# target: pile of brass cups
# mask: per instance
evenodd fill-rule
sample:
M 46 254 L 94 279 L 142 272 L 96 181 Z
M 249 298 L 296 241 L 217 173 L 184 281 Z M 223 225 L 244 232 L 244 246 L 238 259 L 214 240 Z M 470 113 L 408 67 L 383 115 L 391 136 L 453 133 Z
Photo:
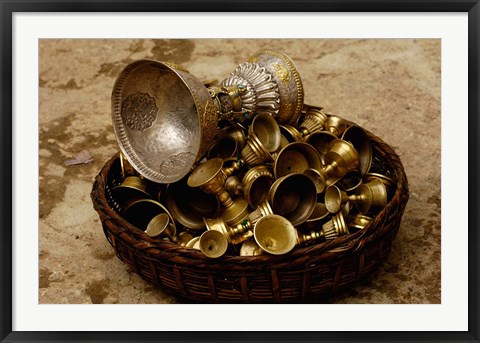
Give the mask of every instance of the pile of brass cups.
M 296 125 L 281 125 L 268 113 L 257 114 L 252 120 L 241 122 L 227 122 L 219 128 L 205 158 L 193 166 L 191 171 L 179 181 L 168 184 L 159 184 L 141 177 L 120 152 L 121 182 L 111 189 L 111 196 L 123 217 L 142 231 L 151 239 L 167 240 L 186 248 L 197 249 L 209 258 L 218 258 L 225 254 L 247 256 L 266 254 L 280 255 L 289 253 L 294 247 L 327 241 L 365 229 L 376 215 L 386 206 L 396 189 L 395 180 L 382 169 L 375 166 L 371 142 L 362 127 L 347 124 L 342 117 L 325 113 L 321 107 L 305 105 Z

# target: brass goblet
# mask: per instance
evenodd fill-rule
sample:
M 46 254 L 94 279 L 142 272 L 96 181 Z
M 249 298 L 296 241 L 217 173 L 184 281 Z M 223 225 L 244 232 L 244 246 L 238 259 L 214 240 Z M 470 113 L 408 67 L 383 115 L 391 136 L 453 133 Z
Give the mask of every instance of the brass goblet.
M 336 139 L 331 142 L 329 151 L 325 154 L 324 158 L 325 166 L 316 173 L 308 176 L 316 178 L 315 183 L 317 187 L 317 191 L 323 192 L 323 189 L 333 184 L 350 172 L 358 170 L 360 163 L 358 152 L 355 149 L 352 144 L 340 139 Z
M 396 189 L 396 183 L 394 179 L 383 174 L 377 173 L 370 173 L 370 172 L 364 175 L 364 182 L 367 183 L 371 181 L 376 178 L 380 180 L 386 186 L 387 192 L 387 199 L 391 199 L 395 193 Z
M 274 178 L 269 168 L 263 165 L 259 165 L 249 169 L 245 174 L 241 182 L 236 176 L 230 176 L 225 183 L 225 188 L 229 194 L 238 196 L 243 194 L 243 195 L 251 207 L 255 208 L 263 201 L 267 198 L 269 191 L 274 180 Z
M 336 136 L 336 137 L 340 138 L 343 133 L 346 129 L 346 123 L 344 119 L 338 116 L 332 115 L 330 115 L 325 122 L 324 125 L 325 130 L 330 132 Z
M 214 195 L 208 194 L 197 188 L 192 188 L 187 185 L 187 178 L 183 178 L 183 179 L 167 186 L 165 203 L 170 212 L 175 220 L 187 228 L 194 230 L 200 230 L 204 229 L 203 217 L 213 217 L 219 209 L 219 204 L 218 200 Z
M 153 218 L 159 214 L 163 213 L 167 214 L 172 224 L 174 222 L 173 218 L 167 208 L 166 208 L 160 203 L 154 200 L 150 199 L 141 199 L 134 202 L 128 206 L 125 210 L 123 214 L 124 219 L 143 231 L 147 230 L 148 225 Z
M 323 224 L 322 227 L 323 237 L 327 240 L 332 240 L 340 236 L 349 234 L 348 226 L 347 226 L 345 217 L 342 210 L 333 216 L 331 220 Z
M 220 232 L 215 230 L 204 231 L 200 237 L 199 242 L 199 247 L 202 253 L 206 256 L 210 258 L 216 258 L 220 257 L 225 254 L 228 248 L 228 244 L 227 240 L 224 235 Z
M 303 137 L 322 131 L 326 122 L 328 118 L 321 110 L 314 108 L 309 108 L 306 112 L 301 123 L 298 126 L 301 133 Z
M 280 151 L 277 158 L 274 163 L 274 174 L 276 179 L 294 173 L 302 173 L 307 169 L 312 168 L 318 170 L 322 168 L 322 163 L 318 152 L 309 144 L 302 142 L 295 142 L 289 144 Z
M 204 157 L 216 134 L 218 122 L 223 120 L 230 121 L 234 120 L 241 121 L 250 118 L 255 114 L 265 113 L 275 118 L 281 123 L 296 122 L 303 107 L 303 87 L 298 71 L 290 58 L 281 52 L 270 50 L 265 50 L 256 54 L 247 62 L 241 64 L 218 86 L 213 86 L 207 89 L 203 83 L 184 69 L 175 65 L 151 60 L 138 60 L 127 65 L 120 73 L 115 82 L 112 93 L 112 117 L 115 134 L 121 150 L 132 165 L 143 177 L 158 183 L 170 183 L 178 181 L 190 171 L 193 165 Z
M 174 242 L 177 242 L 176 235 L 176 228 L 175 223 L 170 216 L 166 213 L 160 213 L 151 219 L 147 226 L 146 230 L 146 234 L 150 237 L 154 238 L 158 237 L 163 236 L 167 237 Z
M 387 205 L 387 195 L 385 186 L 380 180 L 374 179 L 368 183 L 360 185 L 356 190 L 355 194 L 349 195 L 345 192 L 340 190 L 337 186 L 333 185 L 328 188 L 325 193 L 325 202 L 327 209 L 330 213 L 335 213 L 339 211 L 342 205 L 349 201 L 355 204 L 361 214 L 370 213 L 375 213 Z
M 293 225 L 298 225 L 306 221 L 313 211 L 317 200 L 317 194 L 314 182 L 306 175 L 298 173 L 294 173 L 282 177 L 274 182 L 269 192 L 268 200 L 274 213 L 282 216 L 290 220 Z
M 222 217 L 228 225 L 233 225 L 242 221 L 248 214 L 248 202 L 242 198 L 236 198 L 234 201 L 225 189 L 226 176 L 223 170 L 223 160 L 220 158 L 213 158 L 201 164 L 192 172 L 188 178 L 187 183 L 190 187 L 197 187 L 201 189 L 206 193 L 215 195 L 223 207 L 222 213 Z
M 297 233 L 295 228 L 290 221 L 283 217 L 278 215 L 273 214 L 261 218 L 257 222 L 254 227 L 253 233 L 255 241 L 265 252 L 275 255 L 280 255 L 288 253 L 294 248 L 297 243 Z
M 190 233 L 186 231 L 183 231 L 178 234 L 178 235 L 176 243 L 183 247 L 187 247 L 185 246 L 194 238 Z
M 366 132 L 361 127 L 356 125 L 352 125 L 346 129 L 342 136 L 342 139 L 351 143 L 357 151 L 359 155 L 360 159 L 360 169 L 361 175 L 365 175 L 369 171 L 372 161 L 373 155 L 371 143 L 369 138 Z
M 137 176 L 127 176 L 121 184 L 112 188 L 112 195 L 113 199 L 117 202 L 122 210 L 126 208 L 131 204 L 136 201 L 142 199 L 152 199 L 151 195 L 147 191 L 147 184 L 145 180 Z
M 241 151 L 241 156 L 244 162 L 249 166 L 253 166 L 270 162 L 274 162 L 271 153 L 277 151 L 281 143 L 281 137 L 280 128 L 274 118 L 267 114 L 258 114 L 253 120 L 249 128 L 249 135 L 245 145 Z
M 200 250 L 199 245 L 200 247 L 199 239 L 200 241 L 200 236 L 196 236 L 198 237 L 193 237 L 190 241 L 189 240 L 185 246 L 187 248 L 193 249 L 197 249 Z

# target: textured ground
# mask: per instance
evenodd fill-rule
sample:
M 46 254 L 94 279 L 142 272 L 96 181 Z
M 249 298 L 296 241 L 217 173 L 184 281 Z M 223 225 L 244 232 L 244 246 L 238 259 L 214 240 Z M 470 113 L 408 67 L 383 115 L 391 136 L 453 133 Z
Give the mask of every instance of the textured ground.
M 440 40 L 40 40 L 40 91 L 40 157 L 39 303 L 175 303 L 176 299 L 146 283 L 116 258 L 102 231 L 100 222 L 89 197 L 93 179 L 103 165 L 117 150 L 110 114 L 110 96 L 115 77 L 127 63 L 140 58 L 150 58 L 182 64 L 203 81 L 214 79 L 222 80 L 240 63 L 261 48 L 273 48 L 286 52 L 296 63 L 304 84 L 306 102 L 323 105 L 328 112 L 338 114 L 361 125 L 391 145 L 401 157 L 408 177 L 411 194 L 400 229 L 388 259 L 374 275 L 332 301 L 336 303 L 441 303 L 440 246 Z M 87 164 L 66 166 L 65 162 L 85 150 L 92 155 L 93 161 Z

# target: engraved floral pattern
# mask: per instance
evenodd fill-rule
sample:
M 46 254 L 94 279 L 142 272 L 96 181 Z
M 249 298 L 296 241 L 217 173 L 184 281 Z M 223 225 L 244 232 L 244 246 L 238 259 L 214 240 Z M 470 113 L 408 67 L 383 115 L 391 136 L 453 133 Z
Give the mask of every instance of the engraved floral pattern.
M 132 130 L 136 130 L 143 131 L 152 126 L 153 123 L 156 118 L 158 109 L 154 98 L 146 93 L 137 92 L 126 97 L 122 103 L 121 114 L 124 124 Z

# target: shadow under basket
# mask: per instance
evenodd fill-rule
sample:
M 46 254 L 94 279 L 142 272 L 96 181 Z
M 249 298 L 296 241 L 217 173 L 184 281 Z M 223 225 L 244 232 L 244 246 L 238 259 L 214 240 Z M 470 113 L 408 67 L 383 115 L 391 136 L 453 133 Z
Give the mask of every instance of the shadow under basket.
M 353 285 L 360 279 L 372 273 L 388 255 L 400 225 L 401 220 L 409 195 L 407 179 L 401 161 L 393 149 L 377 137 L 367 131 L 373 147 L 373 167 L 394 179 L 397 184 L 395 192 L 384 209 L 378 214 L 366 228 L 353 234 L 342 236 L 334 240 L 307 246 L 298 246 L 288 254 L 276 256 L 266 254 L 248 257 L 225 255 L 217 259 L 207 258 L 198 250 L 183 247 L 171 242 L 151 238 L 144 232 L 122 218 L 110 194 L 111 188 L 121 183 L 119 155 L 115 155 L 107 162 L 96 178 L 91 193 L 92 202 L 101 220 L 105 236 L 114 249 L 116 256 L 144 279 L 156 285 L 164 291 L 177 297 L 179 301 L 193 303 L 303 303 L 328 301 L 331 296 Z

